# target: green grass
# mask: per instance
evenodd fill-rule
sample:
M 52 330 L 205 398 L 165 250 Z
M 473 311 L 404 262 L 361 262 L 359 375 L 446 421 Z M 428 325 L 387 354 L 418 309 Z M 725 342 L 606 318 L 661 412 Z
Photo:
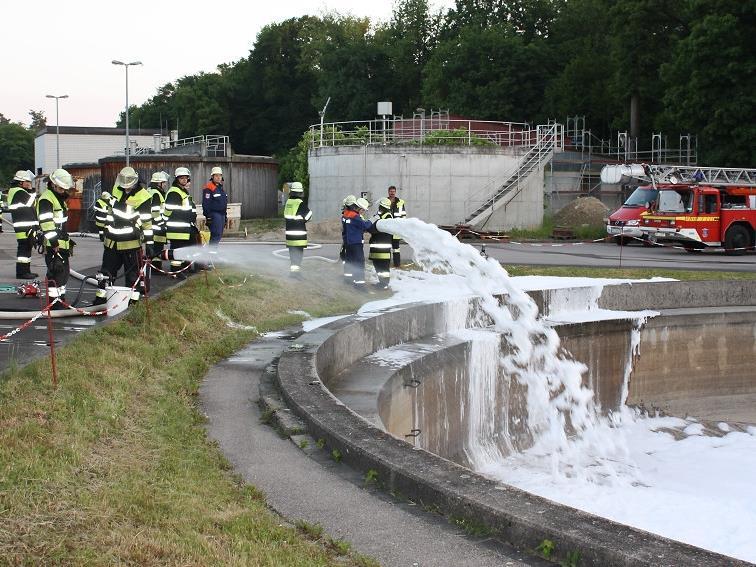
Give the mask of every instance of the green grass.
M 211 365 L 239 349 L 261 332 L 281 328 L 302 319 L 288 310 L 303 309 L 315 316 L 353 311 L 358 305 L 356 295 L 330 289 L 322 277 L 306 282 L 308 293 L 300 293 L 302 284 L 278 283 L 255 276 L 240 288 L 225 288 L 211 275 L 209 289 L 202 278 L 195 278 L 151 302 L 151 321 L 146 321 L 144 304 L 133 309 L 126 318 L 85 333 L 58 351 L 59 388 L 51 388 L 49 361 L 41 360 L 9 371 L 0 376 L 0 564 L 64 564 L 307 565 L 361 564 L 364 558 L 338 558 L 343 550 L 321 541 L 312 542 L 267 510 L 263 494 L 238 479 L 216 446 L 206 438 L 203 415 L 197 410 L 198 386 Z M 217 308 L 241 323 L 254 325 L 258 331 L 241 331 L 227 327 L 213 314 Z M 242 278 L 225 275 L 238 283 Z
M 543 224 L 539 227 L 530 229 L 511 229 L 506 232 L 509 237 L 514 240 L 547 240 L 551 239 L 555 224 L 552 218 L 548 216 L 544 216 Z M 603 224 L 600 226 L 581 226 L 572 228 L 576 239 L 581 240 L 597 240 L 607 237 L 606 228 Z
M 537 266 L 503 265 L 510 276 L 520 276 L 527 275 L 573 277 L 613 278 L 626 279 L 645 279 L 655 277 L 661 277 L 672 278 L 684 281 L 740 280 L 756 279 L 756 272 L 725 272 L 691 271 L 655 268 L 624 268 Z

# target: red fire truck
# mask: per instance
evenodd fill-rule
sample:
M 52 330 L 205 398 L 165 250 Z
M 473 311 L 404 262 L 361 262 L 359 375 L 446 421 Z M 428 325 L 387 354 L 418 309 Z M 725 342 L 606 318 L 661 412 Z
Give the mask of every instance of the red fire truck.
M 756 244 L 756 170 L 715 168 L 703 168 L 687 166 L 608 166 L 627 168 L 625 174 L 634 179 L 651 182 L 660 192 L 648 211 L 641 215 L 640 231 L 652 241 L 678 244 L 690 253 L 709 248 L 724 248 L 726 253 L 740 254 L 753 249 Z

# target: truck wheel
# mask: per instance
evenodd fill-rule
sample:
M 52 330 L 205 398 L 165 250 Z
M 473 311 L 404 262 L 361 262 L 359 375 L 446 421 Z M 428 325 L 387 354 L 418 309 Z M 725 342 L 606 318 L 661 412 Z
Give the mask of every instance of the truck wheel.
M 743 225 L 736 225 L 729 228 L 725 236 L 725 253 L 731 255 L 742 255 L 751 245 L 751 238 L 748 230 Z

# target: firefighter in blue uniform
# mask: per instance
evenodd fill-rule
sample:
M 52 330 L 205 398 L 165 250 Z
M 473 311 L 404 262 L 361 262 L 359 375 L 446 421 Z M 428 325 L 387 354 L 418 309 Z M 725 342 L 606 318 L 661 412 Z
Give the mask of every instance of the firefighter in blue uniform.
M 307 238 L 306 222 L 312 217 L 312 213 L 303 200 L 304 194 L 303 185 L 299 182 L 294 182 L 290 184 L 289 197 L 284 207 L 285 229 L 286 245 L 288 249 L 290 258 L 290 275 L 296 275 L 300 272 L 303 255 L 308 243 Z
M 344 229 L 344 235 L 347 270 L 352 274 L 351 282 L 356 289 L 365 289 L 364 262 L 364 232 L 369 231 L 372 226 L 371 222 L 361 217 L 369 207 L 369 202 L 363 198 L 358 198 L 354 205 L 348 206 L 342 214 L 342 221 Z
M 205 216 L 205 222 L 210 231 L 210 245 L 218 245 L 222 236 L 227 216 L 228 196 L 224 189 L 222 171 L 221 167 L 213 167 L 211 171 L 211 177 L 209 181 L 203 189 L 202 202 L 203 215 Z

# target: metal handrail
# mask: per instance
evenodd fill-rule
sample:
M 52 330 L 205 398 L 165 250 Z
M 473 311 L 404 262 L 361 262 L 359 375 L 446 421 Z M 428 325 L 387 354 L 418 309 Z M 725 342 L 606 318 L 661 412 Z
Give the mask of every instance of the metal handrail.
M 346 121 L 310 125 L 310 145 L 312 149 L 325 146 L 362 146 L 376 144 L 426 143 L 425 136 L 438 131 L 449 132 L 459 130 L 459 136 L 446 136 L 447 139 L 460 141 L 460 145 L 471 145 L 480 138 L 501 146 L 510 146 L 533 145 L 537 133 L 527 123 L 494 121 L 428 118 L 420 117 L 411 118 L 393 117 L 363 121 Z

